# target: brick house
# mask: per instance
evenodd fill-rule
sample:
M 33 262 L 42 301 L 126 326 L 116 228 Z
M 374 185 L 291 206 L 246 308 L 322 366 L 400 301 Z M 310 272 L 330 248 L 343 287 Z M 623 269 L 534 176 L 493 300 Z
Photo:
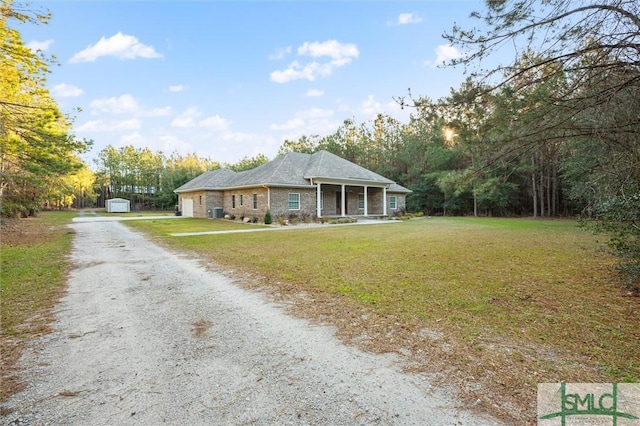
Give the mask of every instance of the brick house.
M 311 217 L 360 216 L 386 216 L 405 208 L 406 195 L 411 191 L 382 176 L 326 151 L 320 151 L 313 154 L 290 152 L 251 170 L 236 172 L 229 169 L 220 169 L 206 172 L 176 189 L 178 196 L 178 208 L 183 216 L 217 218 L 227 214 L 237 217 L 258 218 L 261 222 L 269 209 L 273 218 L 280 216 L 290 217 L 307 215 Z

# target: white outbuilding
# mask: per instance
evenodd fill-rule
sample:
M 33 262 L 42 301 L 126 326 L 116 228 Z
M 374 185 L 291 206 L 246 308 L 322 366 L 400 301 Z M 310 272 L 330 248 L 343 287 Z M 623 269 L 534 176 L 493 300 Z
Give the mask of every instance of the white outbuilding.
M 107 200 L 106 205 L 106 211 L 109 213 L 123 213 L 130 212 L 130 201 L 122 198 L 115 198 Z

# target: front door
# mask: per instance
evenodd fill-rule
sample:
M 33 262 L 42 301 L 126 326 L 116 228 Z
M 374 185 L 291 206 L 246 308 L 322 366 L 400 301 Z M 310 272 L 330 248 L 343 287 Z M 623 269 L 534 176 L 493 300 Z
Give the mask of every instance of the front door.
M 336 214 L 338 215 L 342 215 L 342 195 L 341 191 L 337 191 L 336 194 Z M 347 194 L 345 191 L 345 216 L 347 213 Z

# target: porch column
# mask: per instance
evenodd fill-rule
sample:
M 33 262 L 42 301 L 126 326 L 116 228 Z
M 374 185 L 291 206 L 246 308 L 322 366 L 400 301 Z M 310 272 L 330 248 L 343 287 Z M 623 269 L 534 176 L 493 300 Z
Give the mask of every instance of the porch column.
M 316 205 L 317 211 L 317 217 L 320 218 L 322 217 L 322 211 L 321 206 L 322 206 L 321 202 L 322 202 L 321 184 L 319 181 L 317 184 L 317 207 Z
M 366 186 L 364 186 L 364 215 L 367 216 L 368 216 L 368 187 Z
M 345 186 L 343 183 L 341 186 L 341 216 L 344 217 L 346 216 L 345 211 Z
M 270 187 L 267 187 L 267 210 L 270 211 L 271 211 L 271 206 Z
M 387 188 L 385 187 L 383 187 L 383 215 L 386 216 L 387 214 Z

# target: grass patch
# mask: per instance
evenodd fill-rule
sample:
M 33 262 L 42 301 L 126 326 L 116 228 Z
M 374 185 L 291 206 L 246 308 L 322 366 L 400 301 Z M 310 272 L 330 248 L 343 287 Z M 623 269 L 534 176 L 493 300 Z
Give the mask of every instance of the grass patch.
M 200 232 L 210 232 L 240 230 L 262 228 L 269 227 L 264 225 L 248 224 L 227 220 L 215 220 L 203 218 L 182 218 L 178 219 L 156 219 L 122 222 L 133 228 L 154 233 L 158 235 L 167 235 L 177 233 Z
M 577 228 L 574 221 L 550 220 L 453 218 L 427 218 L 380 225 L 311 228 L 288 231 L 170 238 L 165 241 L 182 251 L 191 251 L 218 264 L 259 275 L 262 283 L 284 298 L 295 300 L 316 318 L 334 324 L 346 339 L 357 339 L 365 349 L 411 353 L 417 370 L 433 372 L 467 390 L 467 398 L 481 400 L 480 406 L 513 421 L 534 421 L 536 383 L 547 382 L 603 382 L 640 380 L 640 300 L 624 295 L 610 268 L 616 261 L 600 250 L 593 236 Z M 165 224 L 151 223 L 126 223 L 166 237 Z
M 7 220 L 3 219 L 2 230 L 0 265 L 1 278 L 0 283 L 0 356 L 3 361 L 0 370 L 0 400 L 4 400 L 21 387 L 15 365 L 21 354 L 25 344 L 31 338 L 48 332 L 51 310 L 61 294 L 64 285 L 69 264 L 67 256 L 71 248 L 72 232 L 64 226 L 78 213 L 72 212 L 43 212 L 36 218 Z
M 141 211 L 136 211 L 117 213 L 109 213 L 104 209 L 96 209 L 92 211 L 94 211 L 97 216 L 110 217 L 134 217 L 157 216 L 166 216 L 170 217 L 175 216 L 175 212 L 166 210 L 158 211 L 147 210 Z

